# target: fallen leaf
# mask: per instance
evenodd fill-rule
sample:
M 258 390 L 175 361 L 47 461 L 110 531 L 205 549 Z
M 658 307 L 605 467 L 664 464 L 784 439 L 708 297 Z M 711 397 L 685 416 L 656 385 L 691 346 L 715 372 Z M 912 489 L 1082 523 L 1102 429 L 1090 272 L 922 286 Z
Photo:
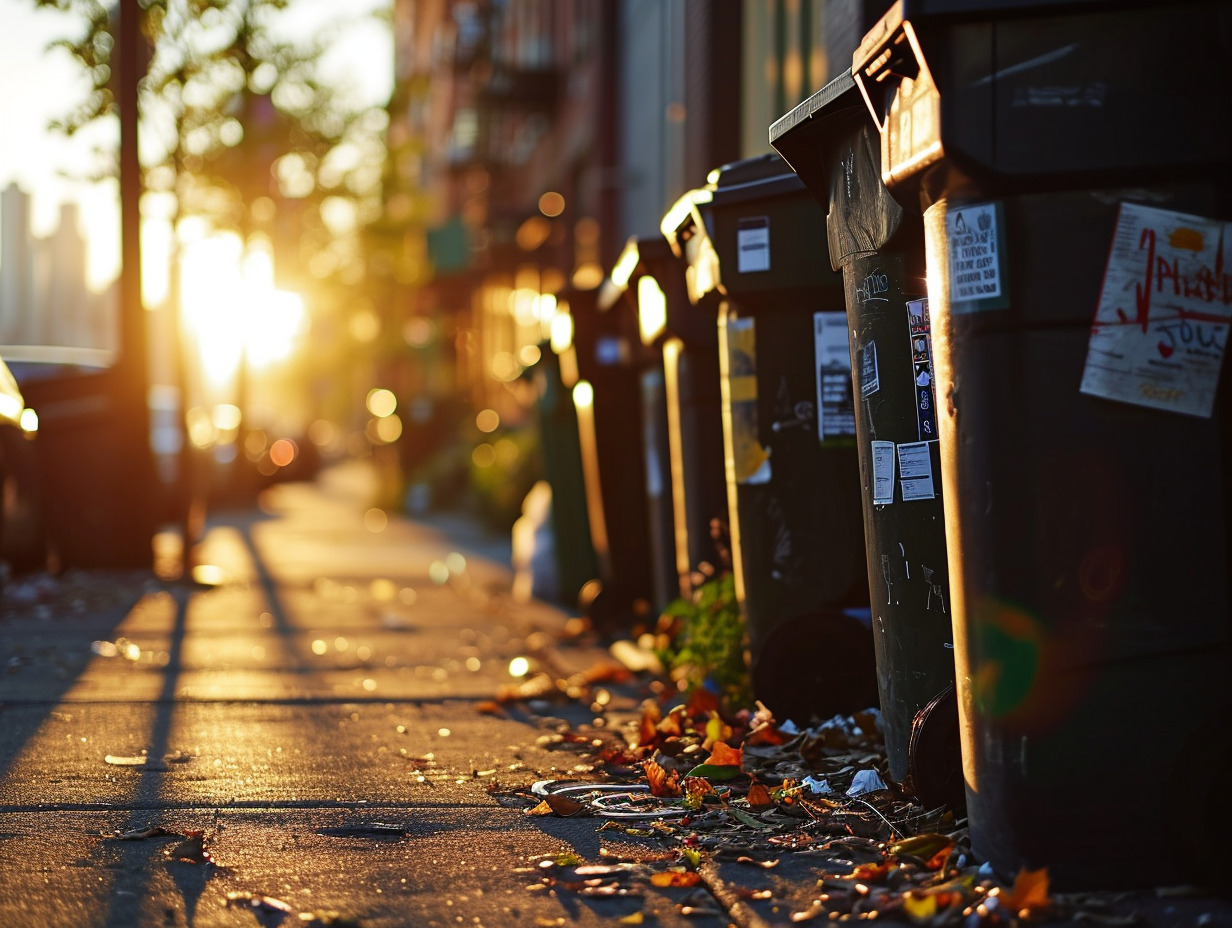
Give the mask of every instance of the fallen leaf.
M 658 887 L 688 888 L 698 885 L 701 881 L 701 875 L 694 871 L 679 871 L 671 870 L 652 874 L 650 878 L 651 884 Z
M 589 809 L 586 805 L 567 796 L 559 794 L 549 793 L 545 800 L 555 815 L 563 817 L 574 817 L 584 814 Z
M 632 678 L 632 674 L 626 666 L 619 662 L 614 661 L 602 661 L 595 664 L 582 675 L 584 680 L 589 684 L 606 683 L 617 683 L 626 682 Z
M 212 857 L 205 845 L 206 841 L 204 831 L 189 831 L 185 833 L 185 840 L 166 851 L 167 857 L 173 860 L 202 864 L 211 863 Z
M 140 829 L 135 829 L 112 835 L 112 838 L 118 840 L 142 840 L 155 837 L 168 836 L 184 837 L 178 833 L 169 831 L 161 826 L 155 825 Z
M 657 726 L 661 718 L 661 711 L 656 703 L 647 701 L 643 706 L 639 726 L 638 744 L 644 746 L 652 745 L 657 740 Z
M 903 910 L 912 921 L 918 924 L 926 922 L 934 917 L 938 908 L 938 901 L 936 896 L 932 894 L 921 895 L 914 892 L 907 892 L 902 896 Z
M 722 766 L 706 763 L 692 768 L 686 776 L 690 778 L 701 777 L 711 780 L 725 781 L 733 779 L 741 775 L 743 771 L 737 766 L 724 765 Z
M 699 687 L 693 690 L 688 699 L 687 710 L 690 716 L 697 717 L 715 714 L 719 707 L 719 700 L 717 694 L 710 690 L 703 687 Z
M 497 716 L 505 716 L 506 712 L 498 702 L 490 700 L 477 703 L 475 707 L 477 713 L 482 715 Z
M 622 917 L 618 920 L 620 924 L 631 925 L 642 925 L 644 922 L 644 916 L 642 912 L 639 911 Z
M 1003 904 L 1009 907 L 1010 911 L 1016 913 L 1024 909 L 1037 909 L 1046 908 L 1051 904 L 1048 893 L 1049 885 L 1048 869 L 1044 867 L 1036 870 L 1021 869 L 1015 878 L 1013 886 L 1008 894 L 1003 900 Z
M 925 861 L 927 869 L 936 870 L 943 866 L 954 846 L 953 840 L 946 836 L 938 834 L 922 834 L 907 838 L 890 846 L 889 853 L 895 856 L 911 856 Z
M 703 797 L 717 795 L 713 785 L 706 779 L 701 777 L 687 776 L 681 782 L 682 789 L 687 797 L 699 799 Z
M 886 878 L 894 867 L 892 863 L 888 861 L 875 864 L 864 864 L 857 866 L 847 878 L 864 883 L 878 882 Z
M 720 741 L 714 744 L 706 764 L 720 767 L 729 766 L 740 768 L 743 762 L 743 753 L 741 749 L 732 747 L 724 742 Z
M 651 794 L 656 797 L 678 797 L 682 795 L 679 779 L 679 772 L 673 771 L 669 772 L 654 760 L 645 761 L 644 769 Z
M 772 807 L 774 804 L 769 791 L 763 784 L 755 783 L 749 789 L 746 798 L 748 805 L 755 810 L 762 810 Z

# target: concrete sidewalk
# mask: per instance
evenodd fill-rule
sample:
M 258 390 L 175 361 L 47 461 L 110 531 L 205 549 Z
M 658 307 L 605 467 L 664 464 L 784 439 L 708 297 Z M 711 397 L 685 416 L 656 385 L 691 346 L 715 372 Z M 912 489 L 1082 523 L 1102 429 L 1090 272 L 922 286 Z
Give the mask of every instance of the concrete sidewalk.
M 7 592 L 0 641 L 8 670 L 0 679 L 0 926 L 243 926 L 274 923 L 286 913 L 274 902 L 253 907 L 251 893 L 285 902 L 292 925 L 302 912 L 324 924 L 413 925 L 597 924 L 642 911 L 665 924 L 683 923 L 673 889 L 591 903 L 543 890 L 539 861 L 566 852 L 597 859 L 600 844 L 593 822 L 530 817 L 489 795 L 494 782 L 522 783 L 566 774 L 574 758 L 535 745 L 544 720 L 516 710 L 498 715 L 483 705 L 509 681 L 508 661 L 540 650 L 569 617 L 549 605 L 509 603 L 509 567 L 469 553 L 495 541 L 396 519 L 373 532 L 361 468 L 327 473 L 317 485 L 280 485 L 267 495 L 265 511 L 213 521 L 200 553 L 211 587 L 162 582 L 134 574 L 72 575 L 50 582 L 13 583 Z M 107 837 L 154 826 L 182 835 L 203 831 L 211 864 L 171 859 L 182 838 L 158 836 L 133 841 Z M 578 667 L 604 655 L 580 650 L 562 653 Z
M 784 925 L 828 915 L 818 904 L 820 881 L 850 863 L 785 852 L 770 868 L 737 857 L 702 865 L 702 881 L 654 877 L 686 868 L 678 842 L 602 828 L 602 819 L 527 815 L 526 788 L 536 781 L 584 777 L 591 766 L 558 735 L 586 723 L 615 728 L 636 719 L 644 692 L 637 681 L 592 689 L 603 699 L 493 703 L 494 696 L 512 683 L 509 661 L 520 657 L 565 678 L 611 664 L 605 649 L 561 639 L 570 615 L 548 604 L 511 602 L 507 544 L 460 518 L 374 520 L 367 469 L 353 464 L 326 472 L 316 484 L 286 484 L 267 492 L 261 511 L 222 514 L 213 520 L 199 554 L 203 584 L 164 582 L 142 574 L 81 574 L 13 585 L 5 592 L 0 638 L 0 927 L 295 925 L 378 926 L 654 924 L 667 926 Z M 1232 925 L 1227 909 L 1206 898 L 1155 901 L 1153 925 Z

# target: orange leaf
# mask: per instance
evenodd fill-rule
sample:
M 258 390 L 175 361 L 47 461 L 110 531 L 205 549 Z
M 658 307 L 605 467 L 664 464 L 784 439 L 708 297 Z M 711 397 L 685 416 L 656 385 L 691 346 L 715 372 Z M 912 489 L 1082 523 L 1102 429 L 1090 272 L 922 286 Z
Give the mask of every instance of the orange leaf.
M 652 874 L 650 878 L 652 885 L 660 887 L 681 887 L 686 888 L 695 886 L 701 882 L 700 874 L 694 871 L 666 871 Z
M 714 796 L 716 792 L 712 784 L 703 777 L 685 776 L 681 782 L 684 792 L 691 797 L 695 797 Z
M 621 663 L 614 661 L 604 661 L 594 665 L 583 674 L 585 681 L 592 684 L 601 683 L 616 683 L 628 681 L 633 674 Z
M 653 760 L 645 761 L 644 767 L 651 794 L 657 797 L 676 797 L 681 796 L 681 790 L 679 782 L 679 772 L 673 771 L 669 774 L 667 770 Z
M 690 695 L 687 707 L 688 714 L 692 717 L 700 717 L 708 715 L 718 709 L 719 703 L 717 695 L 704 688 L 697 688 Z
M 864 864 L 857 866 L 850 875 L 850 879 L 862 882 L 877 882 L 885 878 L 893 867 L 889 861 L 876 864 Z
M 683 728 L 681 719 L 684 713 L 683 707 L 677 707 L 658 723 L 656 727 L 656 732 L 663 735 L 672 736 L 680 736 L 683 732 Z
M 1044 867 L 1037 870 L 1023 869 L 1016 875 L 1013 886 L 1003 903 L 1016 913 L 1023 909 L 1038 908 L 1047 908 L 1050 904 L 1048 893 L 1049 885 L 1048 869 Z
M 709 759 L 704 763 L 715 766 L 733 766 L 738 768 L 742 767 L 742 750 L 738 748 L 732 748 L 724 742 L 717 742 L 713 747 Z
M 747 800 L 750 807 L 756 810 L 762 810 L 770 807 L 774 804 L 769 791 L 765 786 L 759 783 L 754 783 L 750 788 L 747 795 Z
M 657 740 L 657 726 L 661 718 L 661 712 L 657 704 L 647 701 L 643 706 L 639 729 L 638 744 L 643 745 L 651 745 Z

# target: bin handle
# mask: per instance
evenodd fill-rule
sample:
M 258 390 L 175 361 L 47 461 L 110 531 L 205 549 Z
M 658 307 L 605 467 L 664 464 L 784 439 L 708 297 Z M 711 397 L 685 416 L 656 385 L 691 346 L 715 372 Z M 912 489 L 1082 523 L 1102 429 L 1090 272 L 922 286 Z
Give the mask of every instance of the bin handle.
M 899 18 L 895 22 L 888 13 L 883 25 L 887 28 L 882 37 L 867 36 L 853 55 L 852 73 L 872 118 L 879 131 L 885 133 L 889 118 L 886 103 L 891 90 L 906 80 L 924 79 L 928 84 L 932 81 L 914 29 L 909 21 Z M 901 8 L 897 4 L 893 11 L 901 15 Z

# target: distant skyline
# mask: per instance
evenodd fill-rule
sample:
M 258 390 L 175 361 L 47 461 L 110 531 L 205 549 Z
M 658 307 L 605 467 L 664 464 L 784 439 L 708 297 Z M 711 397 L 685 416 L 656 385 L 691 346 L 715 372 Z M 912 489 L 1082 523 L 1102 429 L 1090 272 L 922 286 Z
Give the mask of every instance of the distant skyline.
M 116 210 L 114 186 L 92 188 L 71 179 L 74 168 L 80 166 L 89 148 L 89 139 L 68 139 L 47 129 L 51 119 L 63 114 L 88 91 L 86 80 L 67 52 L 46 50 L 55 39 L 73 37 L 77 26 L 70 16 L 36 6 L 34 0 L 0 0 L 0 124 L 4 135 L 0 147 L 0 190 L 14 183 L 32 196 L 32 223 L 34 233 L 42 238 L 57 226 L 60 204 L 68 199 L 81 203 L 82 223 L 114 227 Z M 333 79 L 356 84 L 363 102 L 379 106 L 388 99 L 392 78 L 392 41 L 385 31 L 373 25 L 355 29 L 327 58 L 325 64 Z M 114 232 L 94 236 L 86 229 L 90 247 L 91 279 L 96 283 L 110 274 L 118 260 Z M 302 28 L 309 32 L 337 15 L 339 6 L 329 0 L 293 0 L 293 7 L 301 11 Z M 353 22 L 369 10 L 390 7 L 392 0 L 369 0 L 346 8 L 348 21 Z

